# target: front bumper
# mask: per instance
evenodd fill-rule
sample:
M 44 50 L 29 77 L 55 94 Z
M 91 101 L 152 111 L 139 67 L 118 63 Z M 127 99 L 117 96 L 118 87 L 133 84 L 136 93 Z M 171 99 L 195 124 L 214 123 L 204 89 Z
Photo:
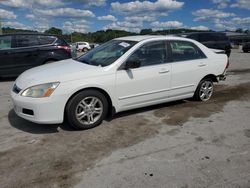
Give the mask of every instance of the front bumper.
M 35 123 L 44 124 L 55 124 L 62 123 L 64 119 L 64 111 L 65 103 L 62 97 L 52 97 L 52 96 L 45 98 L 37 98 L 23 97 L 11 91 L 11 96 L 14 106 L 14 110 L 16 114 L 20 117 Z

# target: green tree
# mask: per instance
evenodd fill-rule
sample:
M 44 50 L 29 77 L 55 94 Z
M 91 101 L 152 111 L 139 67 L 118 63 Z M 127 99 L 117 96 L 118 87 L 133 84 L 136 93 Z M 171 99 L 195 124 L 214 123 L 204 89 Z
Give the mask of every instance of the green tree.
M 242 28 L 238 28 L 238 30 L 237 28 L 235 32 L 239 33 L 243 33 L 243 29 Z
M 145 35 L 152 34 L 153 33 L 152 29 L 143 29 L 140 31 L 140 35 Z
M 44 33 L 49 34 L 62 35 L 62 30 L 58 28 L 52 27 L 51 28 L 45 31 Z

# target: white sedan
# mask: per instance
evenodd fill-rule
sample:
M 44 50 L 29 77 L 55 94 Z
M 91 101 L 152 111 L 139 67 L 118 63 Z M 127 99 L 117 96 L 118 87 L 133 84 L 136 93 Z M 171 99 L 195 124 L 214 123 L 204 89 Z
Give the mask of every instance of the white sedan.
M 45 65 L 31 69 L 25 72 L 18 77 L 13 86 L 11 93 L 14 105 L 14 109 L 17 115 L 30 121 L 43 124 L 48 124 L 61 123 L 67 119 L 71 126 L 80 129 L 85 129 L 92 128 L 100 124 L 106 116 L 112 114 L 123 111 L 171 101 L 189 98 L 193 97 L 198 100 L 203 101 L 209 100 L 213 92 L 213 83 L 225 78 L 225 73 L 228 66 L 228 59 L 226 55 L 222 54 L 217 54 L 200 43 L 193 40 L 178 37 L 162 36 L 131 36 L 112 40 L 92 50 L 75 60 L 70 59 L 51 64 Z

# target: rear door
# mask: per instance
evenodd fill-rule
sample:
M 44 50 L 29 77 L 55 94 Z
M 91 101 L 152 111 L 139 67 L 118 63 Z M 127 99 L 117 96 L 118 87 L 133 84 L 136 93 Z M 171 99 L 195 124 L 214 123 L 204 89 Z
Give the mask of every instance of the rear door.
M 59 59 L 57 56 L 59 54 L 57 53 L 59 49 L 56 45 L 53 45 L 54 43 L 57 39 L 57 37 L 53 36 L 41 35 L 36 36 L 38 37 L 39 46 L 38 51 L 38 60 L 37 64 L 40 65 L 45 63 L 46 62 L 51 61 L 55 61 Z
M 13 56 L 15 49 L 13 49 L 14 44 L 13 43 L 13 36 L 3 35 L 5 36 L 0 36 L 0 71 L 0 76 L 7 75 L 15 75 L 15 70 L 14 72 L 15 67 L 15 63 L 16 64 L 13 58 Z
M 16 35 L 15 39 L 16 41 L 16 46 L 15 53 L 13 53 L 13 57 L 15 62 L 16 68 L 16 70 L 18 73 L 19 74 L 26 70 L 30 68 L 38 65 L 38 61 L 39 61 L 38 57 L 39 51 L 38 52 L 39 47 L 38 38 L 37 40 L 37 35 Z
M 172 65 L 172 69 L 171 90 L 170 97 L 178 97 L 191 94 L 195 91 L 197 84 L 200 80 L 206 73 L 207 59 L 203 52 L 193 43 L 188 41 L 169 41 L 170 56 L 170 60 Z

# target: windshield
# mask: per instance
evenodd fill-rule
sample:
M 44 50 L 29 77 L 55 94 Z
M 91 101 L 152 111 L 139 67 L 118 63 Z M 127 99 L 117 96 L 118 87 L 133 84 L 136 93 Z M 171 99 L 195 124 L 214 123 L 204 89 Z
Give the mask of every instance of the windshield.
M 105 43 L 93 49 L 92 50 L 76 59 L 77 61 L 88 64 L 98 66 L 107 66 L 113 63 L 119 58 L 133 46 L 138 42 L 134 41 L 116 40 L 112 40 L 110 41 Z

